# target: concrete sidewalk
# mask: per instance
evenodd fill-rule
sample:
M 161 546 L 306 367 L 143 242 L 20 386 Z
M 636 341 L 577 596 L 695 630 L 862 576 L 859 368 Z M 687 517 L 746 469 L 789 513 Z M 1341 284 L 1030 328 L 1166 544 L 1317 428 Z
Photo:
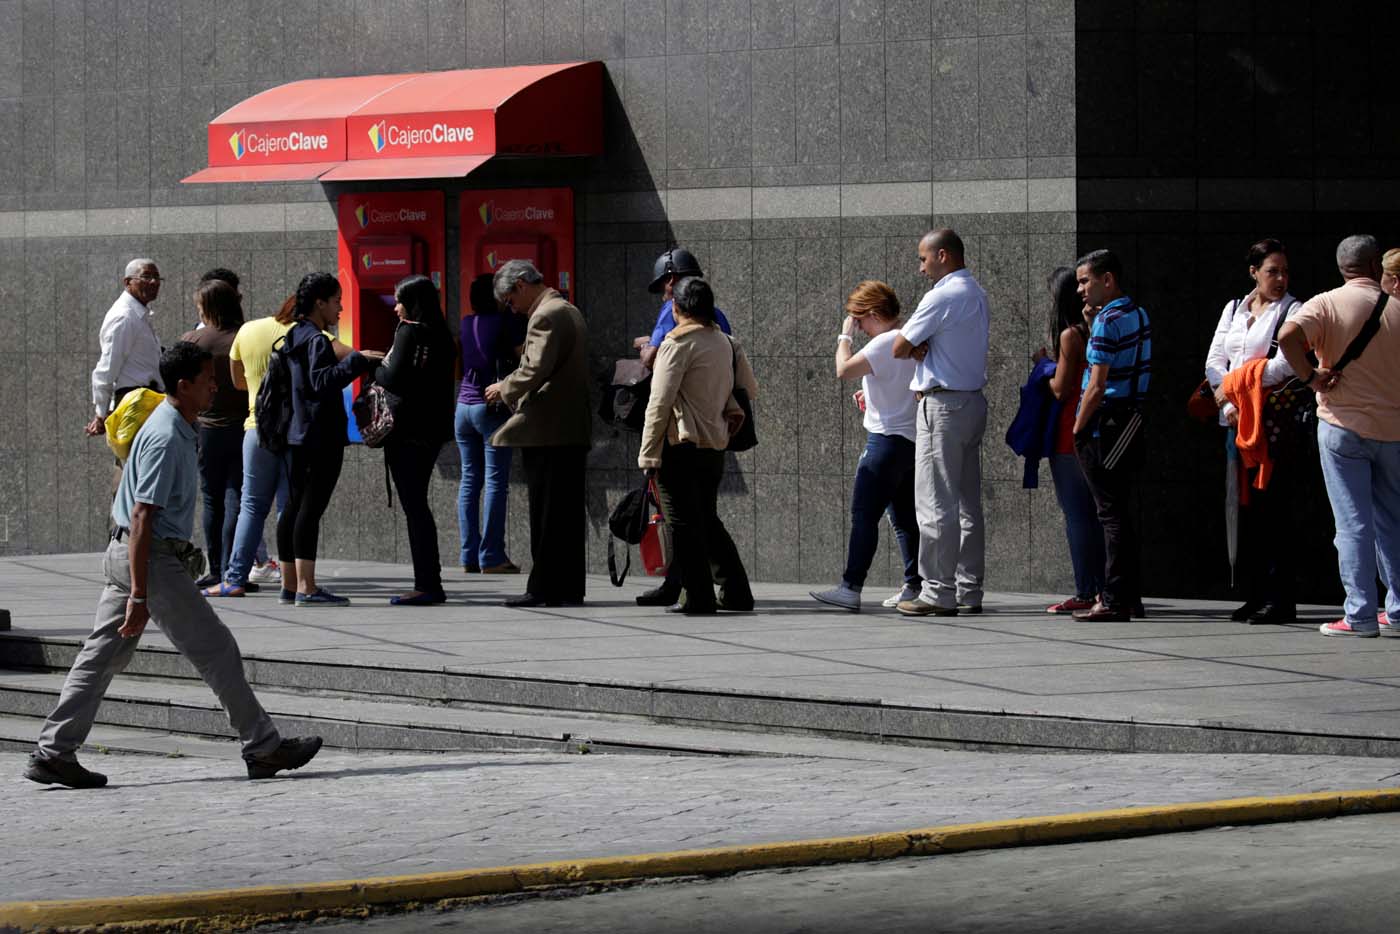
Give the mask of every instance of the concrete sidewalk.
M 249 658 L 529 677 L 569 684 L 581 682 L 834 701 L 1166 724 L 1219 725 L 1330 736 L 1400 740 L 1400 640 L 1327 639 L 1317 634 L 1316 623 L 1334 616 L 1332 608 L 1304 608 L 1309 621 L 1289 626 L 1249 626 L 1228 622 L 1229 604 L 1148 600 L 1150 619 L 1126 624 L 1085 624 L 1043 613 L 1050 596 L 991 593 L 983 615 L 912 620 L 878 607 L 883 591 L 869 594 L 874 607 L 858 615 L 819 606 L 797 585 L 756 585 L 757 611 L 695 619 L 635 606 L 633 596 L 651 583 L 644 578 L 619 590 L 593 578 L 586 607 L 525 610 L 503 608 L 499 600 L 523 587 L 523 577 L 450 576 L 448 605 L 431 608 L 390 608 L 386 597 L 409 586 L 409 570 L 401 565 L 323 561 L 322 580 L 356 602 L 346 609 L 300 609 L 278 605 L 274 592 L 216 602 Z M 89 630 L 100 583 L 100 557 L 64 554 L 0 560 L 0 602 L 12 611 L 15 630 L 8 636 L 81 640 Z M 167 645 L 153 627 L 142 645 Z

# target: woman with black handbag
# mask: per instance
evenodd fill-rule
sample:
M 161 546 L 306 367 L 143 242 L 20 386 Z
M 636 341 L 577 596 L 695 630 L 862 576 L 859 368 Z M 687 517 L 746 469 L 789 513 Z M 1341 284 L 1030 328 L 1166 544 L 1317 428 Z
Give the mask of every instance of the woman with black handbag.
M 1296 448 L 1303 435 L 1295 418 L 1282 418 L 1270 432 L 1269 451 L 1274 467 L 1266 489 L 1253 488 L 1242 470 L 1236 442 L 1239 412 L 1225 397 L 1224 385 L 1227 375 L 1255 360 L 1265 359 L 1261 381 L 1267 396 L 1275 397 L 1269 408 L 1292 416 L 1310 393 L 1286 387 L 1295 375 L 1282 354 L 1277 352 L 1277 335 L 1285 320 L 1302 304 L 1288 292 L 1289 262 L 1285 245 L 1270 237 L 1252 245 L 1247 254 L 1248 272 L 1255 286 L 1245 297 L 1228 302 L 1222 312 L 1207 356 L 1205 374 L 1220 410 L 1219 423 L 1225 430 L 1227 485 L 1227 517 L 1238 516 L 1237 555 L 1246 602 L 1230 614 L 1234 621 L 1265 624 L 1291 622 L 1295 619 L 1294 564 L 1292 559 L 1290 518 L 1298 471 Z
M 428 487 L 439 452 L 452 433 L 454 396 L 452 384 L 455 349 L 440 306 L 438 290 L 427 276 L 418 275 L 404 279 L 396 285 L 394 310 L 399 319 L 391 349 L 375 373 L 374 380 L 394 397 L 394 427 L 384 446 L 386 462 L 405 514 L 414 573 L 414 590 L 389 599 L 392 606 L 419 606 L 445 603 L 436 526 L 428 500 Z
M 691 276 L 676 284 L 673 309 L 677 324 L 658 348 L 638 462 L 647 473 L 656 472 L 663 513 L 673 535 L 673 560 L 681 569 L 683 597 L 667 611 L 695 615 L 715 613 L 717 609 L 750 610 L 754 605 L 747 574 L 738 551 L 717 512 L 718 488 L 723 475 L 725 452 L 743 421 L 742 406 L 734 399 L 736 387 L 753 399 L 758 387 L 746 355 L 716 324 L 713 293 L 706 281 Z M 717 583 L 720 591 L 718 601 L 713 586 Z

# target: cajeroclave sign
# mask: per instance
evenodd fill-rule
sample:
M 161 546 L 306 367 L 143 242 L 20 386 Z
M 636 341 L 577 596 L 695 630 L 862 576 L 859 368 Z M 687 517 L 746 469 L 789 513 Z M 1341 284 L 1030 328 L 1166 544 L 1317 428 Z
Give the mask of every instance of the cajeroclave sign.
M 208 151 L 210 164 L 220 166 L 263 165 L 340 161 L 345 159 L 345 128 L 343 120 L 333 119 L 318 120 L 309 119 L 295 121 L 251 122 L 234 126 L 210 124 L 208 135 Z

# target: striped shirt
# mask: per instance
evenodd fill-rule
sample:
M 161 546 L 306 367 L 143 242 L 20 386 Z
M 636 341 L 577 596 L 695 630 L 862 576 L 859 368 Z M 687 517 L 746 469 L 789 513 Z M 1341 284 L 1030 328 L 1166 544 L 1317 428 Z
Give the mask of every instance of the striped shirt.
M 1107 304 L 1095 318 L 1091 330 L 1086 356 L 1089 367 L 1107 364 L 1110 368 L 1104 401 L 1136 401 L 1146 394 L 1150 380 L 1152 347 L 1150 322 L 1147 313 L 1126 295 Z M 1091 373 L 1087 368 L 1082 383 L 1082 389 L 1087 389 Z

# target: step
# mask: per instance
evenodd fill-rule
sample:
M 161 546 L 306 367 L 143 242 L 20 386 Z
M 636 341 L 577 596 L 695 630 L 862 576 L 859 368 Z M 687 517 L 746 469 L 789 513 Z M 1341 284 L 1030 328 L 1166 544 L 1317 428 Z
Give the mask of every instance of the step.
M 292 660 L 245 654 L 245 667 L 250 681 L 262 692 L 332 692 L 366 701 L 405 702 L 415 705 L 475 705 L 483 711 L 508 708 L 634 720 L 699 729 L 828 737 L 848 741 L 985 750 L 1233 754 L 1244 753 L 1400 757 L 1400 739 L 1384 735 L 1261 728 L 1222 722 L 1146 720 L 1082 717 L 897 704 L 874 699 L 816 697 L 756 692 L 734 692 L 604 680 L 588 681 L 543 676 Z M 0 633 L 0 668 L 66 672 L 81 645 L 80 639 Z M 141 647 L 132 657 L 127 674 L 189 681 L 198 679 L 192 667 L 172 649 Z
M 84 749 L 104 754 L 113 753 L 156 756 L 174 758 L 187 757 L 225 760 L 239 757 L 239 745 L 231 738 L 220 740 L 188 736 L 180 736 L 162 732 L 98 724 L 92 729 Z M 35 717 L 0 715 L 0 751 L 27 753 L 33 750 L 43 719 Z

